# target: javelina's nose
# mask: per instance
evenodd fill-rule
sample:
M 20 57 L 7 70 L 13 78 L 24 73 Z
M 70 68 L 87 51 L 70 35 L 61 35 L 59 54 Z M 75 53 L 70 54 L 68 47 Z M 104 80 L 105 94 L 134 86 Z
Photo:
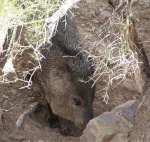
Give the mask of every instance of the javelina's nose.
M 80 128 L 85 128 L 87 124 L 89 121 L 86 121 L 82 120 L 82 122 L 81 120 L 79 124 L 78 124 Z

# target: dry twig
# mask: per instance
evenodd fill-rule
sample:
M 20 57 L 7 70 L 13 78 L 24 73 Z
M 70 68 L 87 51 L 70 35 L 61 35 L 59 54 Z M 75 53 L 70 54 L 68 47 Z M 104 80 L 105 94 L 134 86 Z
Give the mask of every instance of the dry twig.
M 31 104 L 29 109 L 27 110 L 22 114 L 20 116 L 16 122 L 16 127 L 20 128 L 22 125 L 26 117 L 27 116 L 32 114 L 37 108 L 39 104 L 40 103 L 36 102 L 32 104 Z

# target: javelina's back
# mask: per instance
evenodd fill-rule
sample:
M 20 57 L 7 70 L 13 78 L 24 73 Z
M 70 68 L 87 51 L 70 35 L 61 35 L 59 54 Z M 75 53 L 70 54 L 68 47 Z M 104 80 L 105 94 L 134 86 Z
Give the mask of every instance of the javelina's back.
M 52 112 L 60 118 L 67 120 L 74 123 L 76 127 L 83 129 L 91 118 L 93 117 L 93 111 L 92 106 L 94 95 L 94 87 L 92 88 L 93 81 L 89 81 L 94 71 L 90 61 L 87 59 L 87 55 L 81 51 L 81 44 L 75 25 L 72 20 L 70 14 L 68 14 L 67 17 L 63 17 L 60 21 L 57 28 L 57 33 L 52 39 L 52 46 L 47 45 L 42 49 L 42 53 L 46 58 L 41 61 L 42 71 L 37 71 L 34 77 L 33 82 L 39 83 L 41 93 L 44 94 L 51 108 Z

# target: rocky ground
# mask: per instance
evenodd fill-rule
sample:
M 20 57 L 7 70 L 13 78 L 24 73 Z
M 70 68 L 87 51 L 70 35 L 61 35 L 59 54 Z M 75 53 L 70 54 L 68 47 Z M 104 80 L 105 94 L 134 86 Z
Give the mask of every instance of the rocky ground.
M 48 127 L 48 125 L 42 122 L 41 123 L 32 117 L 27 117 L 22 127 L 19 129 L 15 127 L 15 123 L 18 118 L 25 110 L 29 108 L 29 105 L 33 103 L 38 98 L 35 98 L 30 90 L 24 89 L 20 90 L 19 87 L 24 85 L 20 82 L 5 84 L 0 84 L 0 141 L 3 142 L 7 141 L 10 142 L 22 141 L 23 142 L 55 142 L 55 141 L 59 142 L 68 141 L 68 142 L 79 141 L 79 137 L 63 136 L 59 133 L 57 129 L 52 129 Z M 82 0 L 78 5 L 78 9 L 74 10 L 75 18 L 78 28 L 82 38 L 86 44 L 84 45 L 88 48 L 92 47 L 97 39 L 95 33 L 101 26 L 109 17 L 113 8 L 110 5 L 107 0 L 101 1 L 99 2 L 95 0 L 92 1 L 88 0 L 86 1 Z M 118 105 L 122 104 L 130 100 L 137 100 L 141 101 L 142 95 L 132 88 L 128 89 L 123 86 L 119 86 L 115 89 L 111 88 L 108 92 L 110 99 L 107 105 L 103 100 L 103 96 L 105 92 L 99 92 L 104 85 L 100 80 L 97 84 L 97 90 L 96 97 L 94 103 L 94 111 L 95 117 L 107 111 L 110 111 Z M 144 46 L 147 55 L 150 62 L 150 50 L 149 46 L 150 40 L 150 2 L 147 0 L 141 1 L 143 0 L 135 0 L 134 7 L 134 15 L 136 26 L 137 31 L 140 39 Z

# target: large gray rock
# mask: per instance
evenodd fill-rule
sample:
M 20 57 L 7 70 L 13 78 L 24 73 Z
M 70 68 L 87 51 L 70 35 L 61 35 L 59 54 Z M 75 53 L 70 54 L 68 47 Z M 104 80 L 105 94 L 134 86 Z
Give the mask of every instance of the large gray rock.
M 128 137 L 128 133 L 131 127 L 132 127 L 132 123 L 137 109 L 139 104 L 140 103 L 136 100 L 132 100 L 116 107 L 110 112 L 106 112 L 99 116 L 91 120 L 84 131 L 82 136 L 80 137 L 80 141 L 83 142 L 109 142 L 107 141 L 114 142 L 126 142 L 129 140 Z

